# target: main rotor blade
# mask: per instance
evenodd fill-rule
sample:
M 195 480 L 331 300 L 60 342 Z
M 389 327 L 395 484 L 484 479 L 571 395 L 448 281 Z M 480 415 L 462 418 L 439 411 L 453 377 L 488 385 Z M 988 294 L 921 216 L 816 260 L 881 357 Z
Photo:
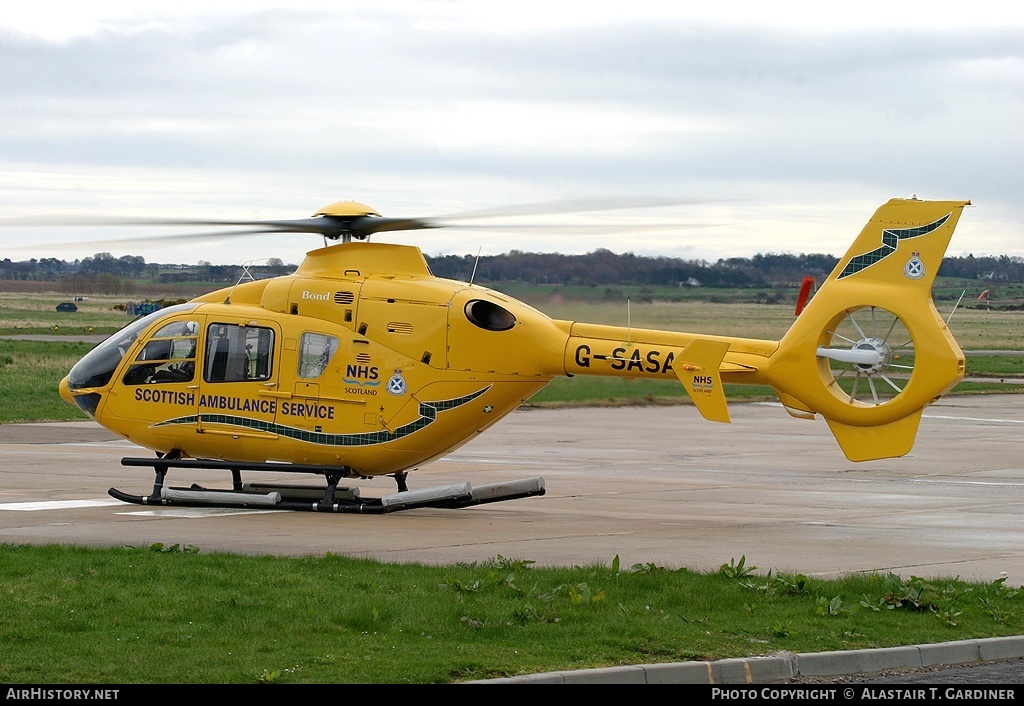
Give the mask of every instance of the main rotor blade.
M 43 217 L 0 219 L 0 226 L 11 227 L 203 227 L 240 228 L 240 230 L 161 236 L 154 237 L 166 239 L 201 237 L 231 237 L 235 235 L 244 235 L 274 233 L 312 233 L 335 239 L 346 234 L 358 238 L 364 238 L 374 233 L 388 231 L 413 230 L 444 227 L 437 223 L 423 219 L 393 218 L 370 216 L 343 217 L 327 216 L 288 220 L 243 220 L 209 219 L 107 217 L 76 216 Z
M 691 229 L 718 227 L 726 224 L 697 223 L 689 224 L 667 223 L 633 224 L 524 224 L 515 223 L 495 224 L 461 224 L 443 223 L 436 227 L 453 229 L 510 231 L 516 232 L 537 231 L 544 231 L 553 233 L 587 235 L 597 235 L 627 233 L 637 233 L 664 230 Z
M 713 203 L 717 201 L 690 199 L 608 197 L 558 200 L 465 212 L 434 218 L 396 218 L 371 215 L 320 215 L 309 218 L 284 220 L 160 218 L 146 217 L 107 217 L 67 215 L 0 219 L 0 227 L 212 227 L 232 230 L 152 236 L 141 239 L 105 239 L 89 242 L 94 246 L 117 245 L 141 245 L 149 241 L 156 243 L 179 242 L 278 233 L 316 233 L 328 239 L 350 238 L 365 239 L 374 233 L 442 228 L 478 229 L 509 231 L 527 231 L 546 230 L 553 233 L 605 234 L 708 227 L 713 224 L 636 223 L 619 225 L 606 223 L 598 224 L 478 223 L 479 220 L 617 210 L 643 210 L 657 207 Z
M 10 246 L 11 250 L 65 250 L 70 247 L 80 247 L 87 246 L 91 248 L 120 247 L 147 248 L 177 243 L 200 242 L 206 242 L 216 239 L 226 239 L 240 236 L 261 235 L 282 232 L 274 229 L 249 229 L 244 230 L 196 232 L 177 234 L 165 234 L 140 238 L 119 238 L 53 243 L 35 243 Z
M 653 198 L 613 197 L 593 197 L 560 200 L 514 205 L 456 213 L 435 217 L 439 221 L 456 221 L 508 217 L 563 214 L 613 210 L 646 209 L 670 206 L 695 205 L 704 205 L 723 202 L 724 200 Z

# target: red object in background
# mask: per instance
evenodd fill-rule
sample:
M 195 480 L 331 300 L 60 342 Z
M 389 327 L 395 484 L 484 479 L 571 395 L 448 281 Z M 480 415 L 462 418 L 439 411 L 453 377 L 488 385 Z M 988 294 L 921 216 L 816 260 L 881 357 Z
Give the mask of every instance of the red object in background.
M 804 278 L 800 289 L 796 305 L 795 315 L 797 316 L 801 313 L 809 298 L 813 287 L 815 283 L 815 278 L 808 276 Z

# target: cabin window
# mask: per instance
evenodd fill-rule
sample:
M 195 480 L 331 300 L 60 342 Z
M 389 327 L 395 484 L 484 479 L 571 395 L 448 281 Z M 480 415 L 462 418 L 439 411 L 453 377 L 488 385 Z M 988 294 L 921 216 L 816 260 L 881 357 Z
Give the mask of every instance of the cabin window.
M 123 383 L 127 385 L 137 385 L 163 383 L 188 382 L 194 378 L 199 325 L 194 320 L 183 320 L 170 323 L 162 327 L 153 334 L 139 353 L 123 377 Z
M 274 330 L 265 327 L 224 324 L 213 324 L 208 328 L 204 374 L 204 379 L 208 382 L 232 382 L 269 379 L 271 375 L 274 340 Z
M 328 335 L 310 332 L 302 333 L 300 341 L 298 374 L 300 378 L 310 379 L 320 377 L 325 371 L 339 344 L 339 339 Z

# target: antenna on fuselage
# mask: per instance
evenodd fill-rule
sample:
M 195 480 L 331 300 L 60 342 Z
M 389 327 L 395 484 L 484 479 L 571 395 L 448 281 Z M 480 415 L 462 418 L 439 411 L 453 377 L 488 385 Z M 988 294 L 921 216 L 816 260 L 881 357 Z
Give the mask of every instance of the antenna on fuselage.
M 631 310 L 630 306 L 631 302 L 629 297 L 627 297 L 627 344 L 631 343 Z
M 478 249 L 478 251 L 469 283 L 470 286 L 472 286 L 475 276 L 479 262 L 480 257 L 482 249 L 482 245 Z

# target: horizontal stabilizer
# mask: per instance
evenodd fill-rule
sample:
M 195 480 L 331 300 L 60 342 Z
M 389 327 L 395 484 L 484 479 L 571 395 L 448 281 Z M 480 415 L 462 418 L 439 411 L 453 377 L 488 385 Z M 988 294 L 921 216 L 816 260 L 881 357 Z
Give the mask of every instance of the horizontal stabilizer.
M 730 418 L 719 370 L 722 361 L 729 348 L 729 342 L 707 339 L 695 339 L 674 360 L 673 369 L 700 413 L 706 420 L 730 423 Z
M 920 420 L 923 412 L 923 407 L 901 419 L 887 424 L 875 426 L 854 426 L 827 419 L 830 428 L 847 458 L 854 462 L 900 457 L 910 452 L 915 440 Z

